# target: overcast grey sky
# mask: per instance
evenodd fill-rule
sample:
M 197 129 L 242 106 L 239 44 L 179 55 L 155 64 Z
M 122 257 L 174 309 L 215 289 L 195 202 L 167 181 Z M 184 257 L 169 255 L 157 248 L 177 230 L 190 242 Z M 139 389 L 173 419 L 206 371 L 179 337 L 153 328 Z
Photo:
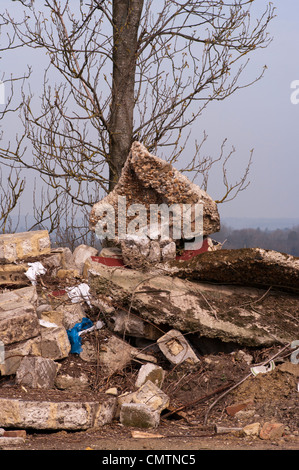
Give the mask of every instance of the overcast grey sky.
M 273 0 L 277 16 L 271 23 L 269 31 L 274 40 L 267 49 L 259 50 L 251 59 L 248 73 L 258 74 L 264 64 L 268 67 L 264 78 L 251 87 L 243 89 L 222 102 L 210 104 L 200 120 L 195 123 L 193 131 L 199 138 L 205 130 L 209 136 L 204 151 L 216 157 L 223 139 L 227 138 L 227 150 L 233 145 L 236 149 L 231 176 L 232 180 L 237 179 L 246 165 L 250 150 L 254 147 L 254 154 L 250 177 L 250 186 L 233 201 L 219 205 L 220 217 L 299 218 L 299 154 L 298 150 L 299 120 L 299 104 L 295 105 L 291 103 L 291 83 L 295 80 L 299 80 L 299 0 Z M 34 67 L 34 88 L 40 83 L 42 92 L 42 79 L 44 68 L 40 55 L 31 50 L 26 54 L 20 49 L 14 52 L 14 58 L 8 58 L 0 63 L 7 73 L 23 73 L 26 64 L 31 62 Z M 221 174 L 216 172 L 210 183 L 208 193 L 217 200 L 222 195 Z M 16 129 L 11 119 L 3 130 L 6 134 L 13 135 Z M 269 3 L 265 0 L 258 0 L 261 10 Z M 11 0 L 1 0 L 1 5 L 12 5 Z M 33 203 L 28 199 L 28 207 Z
M 252 86 L 240 91 L 223 102 L 212 104 L 205 113 L 204 125 L 211 139 L 219 143 L 227 136 L 229 144 L 236 146 L 239 159 L 245 162 L 250 149 L 254 147 L 254 157 L 250 177 L 250 186 L 233 201 L 219 207 L 221 215 L 227 217 L 282 217 L 299 218 L 299 104 L 295 105 L 291 103 L 291 82 L 299 79 L 299 0 L 274 0 L 277 16 L 272 22 L 269 30 L 274 39 L 268 48 L 257 52 L 251 61 L 250 69 L 266 64 L 268 68 L 263 79 Z M 209 192 L 217 199 L 217 182 L 213 182 Z M 260 0 L 261 6 L 267 3 Z

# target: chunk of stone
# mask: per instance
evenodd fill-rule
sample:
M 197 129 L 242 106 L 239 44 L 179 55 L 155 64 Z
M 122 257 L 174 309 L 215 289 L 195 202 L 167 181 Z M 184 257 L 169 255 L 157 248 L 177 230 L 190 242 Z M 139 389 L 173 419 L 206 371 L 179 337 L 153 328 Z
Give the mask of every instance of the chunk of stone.
M 169 406 L 169 397 L 156 385 L 150 380 L 149 380 L 139 388 L 132 396 L 132 401 L 135 403 L 144 403 L 154 411 L 162 411 Z
M 76 266 L 75 262 L 74 257 L 71 251 L 68 247 L 57 247 L 59 248 L 52 249 L 51 252 L 54 253 L 58 253 L 60 256 L 60 262 L 61 268 L 67 270 L 72 269 L 76 269 Z
M 35 305 L 37 298 L 35 287 L 29 287 L 1 293 L 0 295 L 0 340 L 6 345 L 25 340 L 37 336 L 40 330 L 38 318 L 36 314 Z
M 37 257 L 51 252 L 51 245 L 48 231 L 44 230 L 40 230 L 38 231 L 34 231 L 0 235 L 0 263 L 9 263 L 34 257 Z
M 123 394 L 118 396 L 116 412 L 116 418 L 120 417 L 120 412 L 124 404 L 129 404 L 133 403 L 138 404 L 144 404 L 153 411 L 159 413 L 169 406 L 169 397 L 157 386 L 150 380 L 149 380 L 144 384 L 136 391 L 131 393 L 127 392 Z
M 17 437 L 3 436 L 4 437 L 0 437 L 0 449 L 4 449 L 6 450 L 21 445 L 25 443 L 25 438 L 21 437 Z
M 81 374 L 77 377 L 75 377 L 69 374 L 58 374 L 55 381 L 55 385 L 58 389 L 62 390 L 75 391 L 84 391 L 88 389 L 89 387 L 89 383 L 88 378 L 85 374 Z
M 122 425 L 126 426 L 142 428 L 155 428 L 159 426 L 160 420 L 160 412 L 154 411 L 148 406 L 143 403 L 126 403 L 122 405 L 120 412 L 120 421 Z
M 254 422 L 256 423 L 247 424 L 249 425 L 244 426 L 243 430 L 243 434 L 246 436 L 258 436 L 260 431 L 261 425 L 259 422 Z
M 112 387 L 105 391 L 106 394 L 114 396 L 118 396 L 118 391 L 116 387 Z
M 185 338 L 179 331 L 175 330 L 171 330 L 157 340 L 157 342 L 159 347 L 167 359 L 173 364 L 180 364 L 185 361 L 191 364 L 195 364 L 200 362 L 198 358 Z
M 24 357 L 21 362 L 19 367 L 16 373 L 16 383 L 32 388 L 40 388 L 44 389 L 53 388 L 57 372 L 60 366 L 52 360 L 41 357 Z
M 160 330 L 150 323 L 145 321 L 141 318 L 136 315 L 123 311 L 119 311 L 114 314 L 112 318 L 113 322 L 112 327 L 113 331 L 121 335 L 125 335 L 153 340 L 158 339 L 161 335 Z
M 120 248 L 116 247 L 103 247 L 99 254 L 100 257 L 117 259 L 121 259 L 122 257 L 122 252 Z
M 140 367 L 137 378 L 135 384 L 135 388 L 139 388 L 143 385 L 149 380 L 154 383 L 154 384 L 160 388 L 161 388 L 162 385 L 165 377 L 165 372 L 162 367 L 159 366 L 151 363 L 148 363 Z
M 64 280 L 68 280 L 73 279 L 80 278 L 80 270 L 77 268 L 73 269 L 59 269 L 57 273 L 57 278 Z
M 54 360 L 58 360 L 67 357 L 71 349 L 71 345 L 66 331 L 64 327 L 57 326 L 51 327 L 43 327 L 42 325 L 40 333 L 40 342 L 36 346 L 37 351 L 42 357 Z
M 88 258 L 92 256 L 96 256 L 98 254 L 98 250 L 96 248 L 86 245 L 82 244 L 75 248 L 74 252 L 73 253 L 74 262 L 78 269 L 80 274 L 82 275 L 85 262 Z
M 170 261 L 175 259 L 176 255 L 176 246 L 175 242 L 171 241 L 173 242 L 168 243 L 163 247 L 162 248 L 161 252 L 162 260 L 165 262 Z
M 76 325 L 74 324 L 81 322 L 82 320 L 86 315 L 85 311 L 81 303 L 77 303 L 75 304 L 66 304 L 62 306 L 57 308 L 58 312 L 63 314 L 62 321 L 62 326 L 64 326 L 66 330 L 71 329 Z
M 0 375 L 11 375 L 15 374 L 20 365 L 21 362 L 24 357 L 30 355 L 40 356 L 40 336 L 24 341 L 18 343 L 14 343 L 5 347 L 4 362 L 1 364 L 0 362 Z

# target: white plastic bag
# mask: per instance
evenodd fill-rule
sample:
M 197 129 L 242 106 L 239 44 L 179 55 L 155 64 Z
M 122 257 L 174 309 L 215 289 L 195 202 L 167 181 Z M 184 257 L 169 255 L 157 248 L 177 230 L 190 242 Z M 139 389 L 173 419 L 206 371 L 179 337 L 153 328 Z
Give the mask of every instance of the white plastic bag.
M 66 288 L 67 293 L 69 298 L 70 298 L 72 303 L 77 303 L 83 300 L 91 307 L 90 299 L 89 288 L 88 284 L 84 283 L 74 287 Z
M 31 281 L 32 285 L 37 285 L 37 277 L 38 275 L 42 275 L 46 273 L 46 268 L 39 262 L 35 262 L 33 263 L 28 263 L 29 268 L 25 273 L 25 274 L 30 281 Z

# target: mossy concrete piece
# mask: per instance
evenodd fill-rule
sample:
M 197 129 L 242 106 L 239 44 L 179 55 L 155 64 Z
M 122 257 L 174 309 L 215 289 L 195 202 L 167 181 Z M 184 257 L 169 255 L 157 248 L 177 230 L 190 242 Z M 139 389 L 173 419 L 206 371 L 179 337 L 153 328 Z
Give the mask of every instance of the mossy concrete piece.
M 86 429 L 101 426 L 105 424 L 111 423 L 114 417 L 116 402 L 115 397 L 107 397 L 100 402 L 68 401 L 55 402 L 53 401 L 41 401 L 1 398 L 0 399 L 0 426 L 5 428 L 47 430 L 68 430 L 73 431 Z
M 120 412 L 120 422 L 125 426 L 135 427 L 140 428 L 157 428 L 160 422 L 160 412 L 154 411 L 148 406 L 143 403 L 126 403 L 122 405 Z
M 216 285 L 191 281 L 161 274 L 157 271 L 149 272 L 144 272 L 118 267 L 111 268 L 94 262 L 89 271 L 89 279 L 90 293 L 96 302 L 97 296 L 106 295 L 111 297 L 121 308 L 135 312 L 145 320 L 151 322 L 162 329 L 167 325 L 182 332 L 194 332 L 208 338 L 217 338 L 225 342 L 231 341 L 246 346 L 256 347 L 288 343 L 294 339 L 294 324 L 291 320 L 295 312 L 299 312 L 299 296 L 281 292 L 271 291 L 267 293 L 264 289 L 245 288 L 238 286 Z

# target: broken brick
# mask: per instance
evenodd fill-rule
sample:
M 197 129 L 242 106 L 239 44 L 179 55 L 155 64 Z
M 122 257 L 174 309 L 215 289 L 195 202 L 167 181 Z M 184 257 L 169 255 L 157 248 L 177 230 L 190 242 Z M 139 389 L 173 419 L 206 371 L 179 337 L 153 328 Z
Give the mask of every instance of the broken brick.
M 247 408 L 248 406 L 253 404 L 253 402 L 252 400 L 248 400 L 241 403 L 236 403 L 228 406 L 226 409 L 227 414 L 231 416 L 235 416 L 238 412 Z
M 259 437 L 262 439 L 267 440 L 272 440 L 280 438 L 283 435 L 284 431 L 284 424 L 280 423 L 272 422 L 266 422 L 262 427 Z

